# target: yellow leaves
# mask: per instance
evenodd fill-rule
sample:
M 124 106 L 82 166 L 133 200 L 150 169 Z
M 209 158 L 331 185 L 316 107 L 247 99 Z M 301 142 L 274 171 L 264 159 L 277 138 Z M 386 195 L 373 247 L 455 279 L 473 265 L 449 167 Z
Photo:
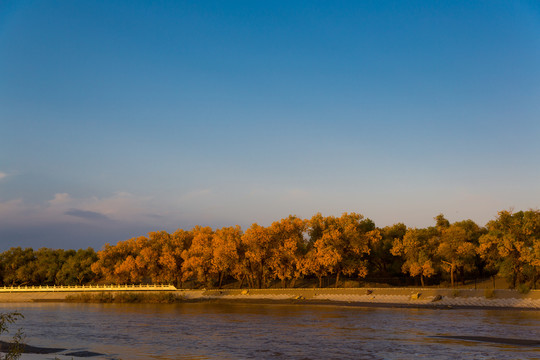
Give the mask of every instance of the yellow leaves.
M 475 248 L 474 244 L 470 243 L 467 242 L 459 246 L 457 250 L 457 255 L 461 258 L 469 257 L 473 257 L 475 254 Z
M 390 251 L 392 255 L 397 256 L 404 255 L 405 249 L 405 247 L 403 241 L 397 238 L 396 238 Z
M 442 266 L 449 272 L 453 272 L 457 266 L 470 267 L 474 262 L 474 256 L 476 255 L 475 246 L 471 242 L 475 239 L 470 238 L 467 232 L 458 224 L 453 224 L 441 230 L 440 243 L 437 249 L 437 255 L 441 258 L 441 262 L 449 264 L 449 266 Z
M 497 252 L 497 245 L 499 241 L 498 237 L 492 234 L 487 233 L 489 234 L 482 235 L 479 240 L 480 242 L 478 249 L 477 247 L 477 253 L 484 259 L 488 259 L 491 255 L 492 257 L 493 252 Z
M 433 276 L 436 272 L 432 261 L 434 258 L 439 245 L 437 241 L 442 230 L 447 228 L 442 226 L 437 228 L 418 229 L 414 228 L 408 228 L 402 240 L 397 239 L 390 252 L 395 256 L 402 256 L 405 261 L 402 267 L 404 273 L 408 272 L 412 277 L 421 275 L 427 277 Z
M 426 277 L 430 277 L 436 274 L 435 270 L 433 266 L 433 263 L 429 260 L 425 262 L 424 263 L 422 266 L 422 275 L 424 275 Z
M 368 270 L 367 266 L 361 266 L 358 270 L 358 276 L 363 278 L 367 276 L 368 274 Z
M 404 264 L 404 272 L 406 272 L 408 271 L 412 277 L 420 275 L 423 273 L 423 268 L 419 263 L 415 262 L 408 265 L 408 266 Z
M 536 267 L 540 267 L 540 238 L 536 238 L 531 250 L 530 261 L 532 265 Z
M 174 270 L 172 271 L 176 270 L 177 264 L 175 257 L 174 257 L 172 252 L 164 252 L 158 261 L 161 266 L 169 271 Z
M 316 214 L 309 222 L 312 247 L 307 256 L 305 270 L 308 273 L 316 274 L 318 276 L 333 272 L 349 274 L 357 273 L 360 277 L 367 275 L 367 267 L 364 260 L 364 256 L 370 254 L 370 245 L 378 242 L 381 238 L 380 232 L 373 227 L 371 222 L 367 223 L 363 221 L 363 216 L 355 213 L 343 213 L 341 217 L 337 218 L 332 216 L 324 217 L 320 214 Z
M 239 259 L 237 247 L 240 243 L 242 234 L 240 226 L 224 228 L 216 230 L 212 239 L 213 256 L 212 257 L 212 267 L 214 272 L 218 273 L 228 271 L 234 268 Z
M 247 249 L 245 254 L 248 259 L 256 263 L 259 263 L 265 259 L 269 257 L 271 246 L 271 235 L 267 228 L 261 226 L 257 224 L 253 224 L 244 234 L 241 238 L 241 242 L 245 245 L 246 249 Z

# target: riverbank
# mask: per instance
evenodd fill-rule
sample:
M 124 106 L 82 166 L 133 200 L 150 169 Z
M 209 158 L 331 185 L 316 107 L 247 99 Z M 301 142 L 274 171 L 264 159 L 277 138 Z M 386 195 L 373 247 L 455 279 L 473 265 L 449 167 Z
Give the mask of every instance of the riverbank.
M 265 301 L 277 301 L 312 304 L 326 304 L 356 306 L 396 307 L 469 308 L 518 309 L 527 309 L 540 310 L 540 291 L 531 291 L 525 294 L 512 290 L 484 290 L 464 289 L 460 290 L 428 288 L 370 288 L 340 289 L 326 288 L 324 289 L 270 289 L 230 290 L 207 290 L 200 294 L 190 294 L 192 299 L 203 299 L 221 301 L 246 301 L 250 302 Z
M 202 302 L 206 301 L 219 302 L 282 303 L 360 306 L 438 308 L 476 308 L 499 309 L 519 309 L 540 310 L 540 291 L 534 290 L 524 294 L 514 290 L 466 289 L 412 288 L 292 288 L 290 289 L 221 289 L 179 290 L 163 292 L 157 292 L 148 291 L 141 293 L 118 291 L 74 292 L 45 292 L 0 293 L 0 302 L 120 302 L 124 303 L 135 302 L 149 303 L 158 302 Z

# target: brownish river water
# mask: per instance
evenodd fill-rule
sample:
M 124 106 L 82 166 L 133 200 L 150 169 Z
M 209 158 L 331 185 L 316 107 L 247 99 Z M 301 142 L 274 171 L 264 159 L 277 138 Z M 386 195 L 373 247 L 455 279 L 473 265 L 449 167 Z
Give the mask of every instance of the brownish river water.
M 540 340 L 540 311 L 398 309 L 342 307 L 338 306 L 228 304 L 195 303 L 165 305 L 147 304 L 107 304 L 22 303 L 18 304 L 0 304 L 0 312 L 19 311 L 26 317 L 16 324 L 24 329 L 28 345 L 65 348 L 72 352 L 85 350 L 104 354 L 89 359 L 335 359 L 540 359 L 540 347 L 536 345 L 512 345 L 503 343 L 509 339 Z M 438 337 L 436 336 L 476 337 L 497 338 L 492 341 L 475 341 Z M 23 359 L 77 358 L 57 355 L 25 355 Z

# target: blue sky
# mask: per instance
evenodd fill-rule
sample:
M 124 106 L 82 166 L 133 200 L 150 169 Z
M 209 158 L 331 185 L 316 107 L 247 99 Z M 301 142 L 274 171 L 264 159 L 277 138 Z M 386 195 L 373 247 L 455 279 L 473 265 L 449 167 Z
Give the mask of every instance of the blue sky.
M 501 210 L 539 208 L 540 198 L 540 5 L 534 1 L 338 1 L 206 1 L 202 2 L 58 1 L 5 1 L 0 4 L 0 249 L 16 246 L 80 248 L 116 242 L 154 230 L 188 229 L 197 224 L 219 227 L 238 224 L 245 228 L 255 222 L 265 225 L 292 214 L 307 218 L 318 212 L 328 215 L 357 211 L 382 226 L 404 221 L 410 227 L 429 226 L 441 211 L 452 221 L 470 218 L 483 225 Z

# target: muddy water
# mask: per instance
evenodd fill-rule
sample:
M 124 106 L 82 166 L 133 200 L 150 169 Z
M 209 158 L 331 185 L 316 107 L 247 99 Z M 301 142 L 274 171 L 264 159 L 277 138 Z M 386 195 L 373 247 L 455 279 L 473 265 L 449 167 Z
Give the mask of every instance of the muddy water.
M 166 305 L 144 304 L 106 304 L 22 303 L 0 305 L 0 311 L 20 311 L 26 318 L 16 324 L 24 329 L 28 345 L 65 348 L 63 353 L 52 355 L 24 355 L 25 359 L 79 358 L 65 354 L 76 351 L 90 351 L 104 354 L 90 359 L 408 359 L 540 359 L 540 347 L 533 345 L 510 345 L 508 339 L 540 340 L 540 311 L 396 309 L 339 307 L 341 306 L 226 304 L 198 303 Z M 479 337 L 485 341 L 465 340 L 447 337 Z

